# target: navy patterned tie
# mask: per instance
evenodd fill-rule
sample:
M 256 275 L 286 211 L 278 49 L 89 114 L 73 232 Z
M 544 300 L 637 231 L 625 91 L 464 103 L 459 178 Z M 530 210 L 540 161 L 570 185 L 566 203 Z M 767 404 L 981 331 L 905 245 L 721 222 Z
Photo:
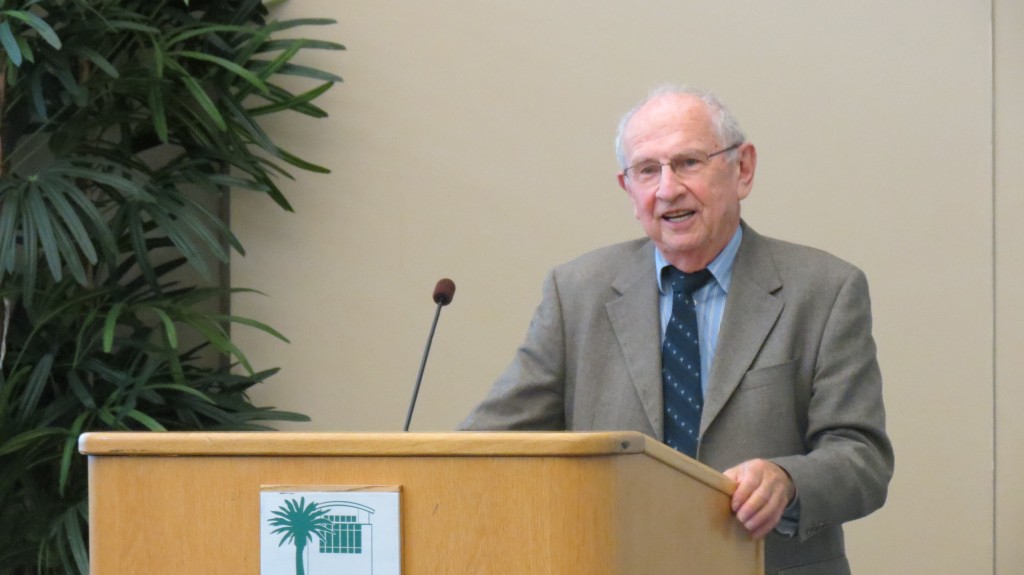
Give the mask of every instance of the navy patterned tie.
M 662 351 L 662 365 L 664 408 L 664 442 L 671 447 L 691 457 L 696 456 L 703 401 L 701 381 L 701 362 L 697 321 L 693 296 L 713 275 L 706 269 L 687 274 L 669 265 L 665 270 L 666 277 L 672 285 L 673 293 L 672 313 L 664 337 Z

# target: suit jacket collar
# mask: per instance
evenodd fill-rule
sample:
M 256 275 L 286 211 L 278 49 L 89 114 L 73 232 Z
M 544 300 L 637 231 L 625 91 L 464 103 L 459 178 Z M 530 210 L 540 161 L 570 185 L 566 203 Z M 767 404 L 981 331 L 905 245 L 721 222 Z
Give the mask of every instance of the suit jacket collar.
M 663 409 L 660 338 L 659 296 L 656 276 L 654 272 L 654 243 L 649 241 L 632 254 L 612 284 L 612 288 L 621 296 L 606 304 L 607 313 L 624 358 L 631 382 L 634 386 L 651 426 L 650 433 L 660 440 L 663 435 Z
M 744 236 L 735 263 L 729 294 L 721 328 L 702 418 L 701 434 L 709 427 L 738 386 L 782 311 L 782 300 L 775 295 L 783 285 L 765 238 L 741 222 Z M 654 244 L 648 241 L 629 258 L 611 286 L 621 295 L 606 305 L 608 316 L 627 365 L 628 372 L 656 438 L 662 439 L 664 411 L 662 389 L 659 304 L 656 276 L 653 272 Z
M 782 288 L 783 284 L 766 239 L 741 222 L 744 236 L 737 257 L 712 369 L 701 422 L 701 435 L 706 431 L 732 395 L 752 363 L 782 312 L 784 302 L 776 294 Z

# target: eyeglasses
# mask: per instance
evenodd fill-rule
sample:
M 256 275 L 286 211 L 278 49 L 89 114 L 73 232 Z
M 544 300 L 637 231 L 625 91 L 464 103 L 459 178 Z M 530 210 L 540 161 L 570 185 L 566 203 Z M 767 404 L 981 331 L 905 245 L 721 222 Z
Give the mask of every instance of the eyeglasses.
M 705 169 L 713 157 L 738 149 L 744 142 L 739 142 L 713 153 L 708 153 L 697 150 L 685 152 L 673 158 L 667 164 L 651 160 L 641 162 L 629 167 L 624 170 L 625 175 L 632 181 L 641 185 L 651 184 L 661 178 L 663 166 L 670 166 L 674 174 L 679 177 L 691 176 L 699 173 Z

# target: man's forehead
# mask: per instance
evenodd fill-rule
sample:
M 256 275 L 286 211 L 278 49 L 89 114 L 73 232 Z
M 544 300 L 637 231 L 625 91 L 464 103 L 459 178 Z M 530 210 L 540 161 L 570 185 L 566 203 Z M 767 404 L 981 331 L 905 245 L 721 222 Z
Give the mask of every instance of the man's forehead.
M 713 144 L 716 139 L 707 105 L 698 98 L 683 94 L 669 94 L 656 97 L 637 110 L 626 126 L 624 138 L 628 150 L 632 151 L 635 147 L 651 140 L 672 139 L 686 140 L 694 143 Z

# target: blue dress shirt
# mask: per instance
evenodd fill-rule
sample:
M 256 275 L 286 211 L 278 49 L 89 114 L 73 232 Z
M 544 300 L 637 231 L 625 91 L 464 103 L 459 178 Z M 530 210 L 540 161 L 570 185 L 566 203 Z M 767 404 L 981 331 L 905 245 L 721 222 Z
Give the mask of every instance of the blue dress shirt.
M 736 256 L 742 239 L 742 228 L 739 226 L 728 244 L 707 267 L 714 278 L 694 294 L 700 344 L 702 390 L 706 398 L 710 371 L 717 343 Z M 664 268 L 671 265 L 656 248 L 655 253 L 655 265 L 660 295 L 659 301 L 660 305 L 661 335 L 663 340 L 672 311 L 673 294 L 671 284 L 662 281 Z

